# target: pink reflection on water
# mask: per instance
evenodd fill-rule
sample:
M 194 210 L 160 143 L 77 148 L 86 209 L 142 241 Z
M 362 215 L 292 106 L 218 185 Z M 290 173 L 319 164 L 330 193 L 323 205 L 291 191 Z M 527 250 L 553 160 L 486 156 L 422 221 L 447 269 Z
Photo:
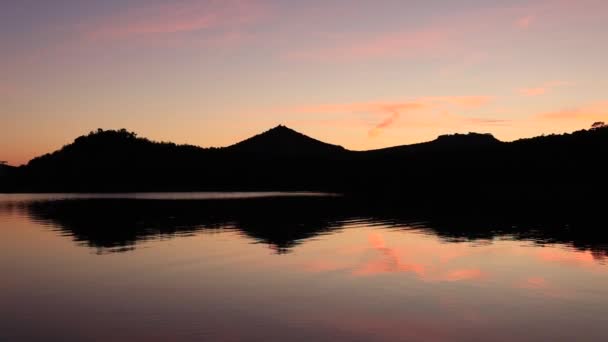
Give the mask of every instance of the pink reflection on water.
M 538 252 L 538 257 L 543 261 L 553 262 L 561 264 L 566 266 L 589 267 L 593 267 L 598 265 L 596 258 L 591 251 L 583 251 L 565 250 L 553 248 L 544 248 Z
M 305 271 L 313 272 L 345 271 L 351 275 L 357 277 L 366 277 L 386 274 L 409 273 L 414 275 L 421 280 L 431 282 L 448 282 L 481 280 L 486 278 L 488 274 L 473 266 L 450 266 L 451 262 L 467 255 L 466 251 L 455 245 L 448 246 L 444 245 L 417 244 L 400 247 L 388 246 L 382 234 L 375 232 L 367 234 L 367 245 L 362 247 L 347 247 L 341 251 L 348 257 L 335 260 L 315 260 L 308 263 L 304 266 Z
M 408 272 L 412 272 L 420 276 L 424 276 L 426 272 L 426 268 L 425 265 L 417 263 L 409 263 L 404 260 L 402 251 L 392 248 L 387 247 L 383 238 L 379 233 L 371 233 L 368 237 L 369 243 L 374 250 L 380 253 L 377 257 L 369 261 L 353 270 L 352 274 L 358 276 L 367 276 L 385 273 Z

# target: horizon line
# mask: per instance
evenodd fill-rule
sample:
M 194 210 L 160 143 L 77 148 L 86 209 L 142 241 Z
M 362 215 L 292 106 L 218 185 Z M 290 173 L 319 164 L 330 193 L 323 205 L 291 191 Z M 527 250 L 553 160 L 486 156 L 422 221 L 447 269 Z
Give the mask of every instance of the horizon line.
M 466 133 L 447 133 L 438 135 L 435 139 L 406 144 L 394 145 L 384 147 L 365 150 L 359 150 L 349 149 L 339 144 L 329 143 L 310 136 L 292 128 L 280 122 L 280 124 L 226 146 L 204 146 L 185 143 L 176 143 L 171 141 L 155 140 L 147 137 L 141 136 L 136 132 L 125 128 L 109 129 L 98 128 L 76 137 L 73 141 L 66 143 L 61 147 L 53 151 L 40 154 L 19 165 L 14 165 L 3 159 L 2 165 L 13 167 L 18 167 L 25 166 L 38 157 L 58 151 L 67 146 L 74 143 L 78 138 L 103 132 L 123 132 L 134 133 L 136 138 L 145 139 L 153 143 L 163 143 L 174 144 L 178 146 L 191 146 L 203 149 L 225 149 L 257 136 L 262 135 L 279 128 L 287 129 L 305 136 L 325 144 L 341 147 L 346 151 L 353 152 L 362 152 L 375 151 L 400 147 L 411 146 L 432 142 L 437 140 L 442 137 L 446 136 L 469 135 L 474 134 L 490 136 L 500 143 L 510 143 L 522 140 L 530 139 L 554 135 L 564 135 L 582 131 L 588 131 L 600 128 L 606 128 L 606 125 L 584 129 L 575 130 L 559 133 L 544 134 L 528 137 L 523 137 L 512 140 L 501 140 L 495 137 L 493 133 L 486 133 L 470 131 Z

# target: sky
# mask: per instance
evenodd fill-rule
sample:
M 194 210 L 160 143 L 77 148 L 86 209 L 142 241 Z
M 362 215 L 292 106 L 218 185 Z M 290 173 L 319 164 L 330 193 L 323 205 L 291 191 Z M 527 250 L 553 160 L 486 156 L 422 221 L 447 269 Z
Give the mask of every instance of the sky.
M 315 138 L 357 151 L 431 140 L 441 134 L 475 132 L 491 133 L 505 141 L 544 134 L 568 132 L 589 127 L 596 121 L 608 121 L 608 43 L 608 2 L 603 0 L 416 0 L 172 0 L 3 0 L 0 5 L 0 157 L 14 165 L 25 163 L 32 157 L 53 151 L 96 128 L 112 129 L 125 128 L 149 139 L 211 147 L 227 146 L 282 123 Z

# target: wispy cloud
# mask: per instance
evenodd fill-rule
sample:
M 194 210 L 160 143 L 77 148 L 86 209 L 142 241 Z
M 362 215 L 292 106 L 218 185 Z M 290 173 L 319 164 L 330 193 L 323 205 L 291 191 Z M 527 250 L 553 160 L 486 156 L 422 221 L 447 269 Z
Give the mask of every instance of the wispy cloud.
M 331 104 L 312 106 L 306 106 L 293 109 L 293 111 L 303 113 L 332 114 L 371 114 L 375 116 L 384 116 L 379 122 L 373 124 L 373 127 L 368 130 L 369 137 L 376 137 L 382 133 L 382 131 L 394 125 L 401 119 L 403 115 L 408 114 L 408 123 L 415 123 L 418 125 L 430 125 L 437 124 L 437 121 L 442 120 L 456 121 L 480 124 L 488 124 L 505 123 L 501 120 L 491 119 L 462 117 L 453 114 L 449 114 L 448 109 L 453 108 L 467 108 L 469 109 L 478 108 L 486 105 L 492 101 L 494 97 L 486 96 L 436 96 L 434 97 L 423 97 L 409 101 L 397 102 L 369 102 L 338 104 Z M 377 119 L 372 118 L 372 121 Z
M 390 126 L 399 118 L 400 114 L 400 112 L 396 109 L 387 108 L 387 112 L 388 111 L 392 113 L 389 117 L 385 119 L 368 132 L 369 136 L 374 137 L 380 134 L 381 130 L 386 128 Z
M 558 81 L 553 81 L 551 82 L 546 82 L 540 86 L 527 88 L 521 88 L 517 90 L 521 95 L 526 96 L 536 96 L 543 95 L 558 87 L 567 86 L 572 84 L 570 82 Z
M 130 8 L 120 13 L 102 19 L 84 32 L 87 38 L 98 40 L 110 40 L 136 38 L 158 35 L 166 35 L 202 31 L 212 31 L 233 29 L 256 20 L 266 12 L 266 7 L 253 0 L 228 0 L 194 1 L 190 0 L 183 2 Z
M 362 37 L 346 42 L 340 41 L 336 42 L 332 42 L 331 47 L 315 47 L 306 49 L 302 48 L 286 53 L 286 58 L 297 60 L 328 61 L 357 60 L 373 58 L 394 57 L 410 57 L 433 54 L 444 48 L 449 38 L 449 31 L 441 29 L 430 29 L 405 32 L 389 32 L 367 37 Z
M 473 10 L 430 16 L 415 26 L 396 27 L 391 31 L 378 32 L 372 35 L 356 33 L 337 36 L 325 35 L 313 46 L 297 46 L 284 54 L 288 59 L 323 62 L 332 62 L 355 61 L 386 58 L 445 58 L 453 62 L 463 60 L 466 65 L 487 57 L 489 50 L 486 43 L 478 44 L 486 41 L 488 30 L 497 35 L 512 34 L 512 26 L 527 30 L 536 20 L 536 16 L 530 14 L 545 9 L 548 5 L 543 1 L 533 1 L 527 4 L 506 6 L 495 5 L 481 6 Z

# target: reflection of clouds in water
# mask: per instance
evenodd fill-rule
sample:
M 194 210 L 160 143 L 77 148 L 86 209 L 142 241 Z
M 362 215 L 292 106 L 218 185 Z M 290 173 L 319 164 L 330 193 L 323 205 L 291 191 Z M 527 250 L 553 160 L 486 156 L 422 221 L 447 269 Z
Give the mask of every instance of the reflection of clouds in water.
M 431 282 L 448 282 L 474 280 L 480 280 L 486 278 L 488 274 L 475 267 L 450 267 L 449 262 L 467 254 L 462 249 L 468 246 L 446 245 L 430 239 L 425 239 L 418 244 L 413 244 L 400 248 L 387 246 L 384 237 L 379 233 L 374 232 L 368 234 L 368 245 L 363 248 L 348 247 L 344 249 L 351 255 L 348 259 L 332 260 L 315 260 L 303 266 L 306 271 L 313 272 L 348 271 L 352 276 L 361 277 L 395 273 L 413 273 L 421 280 Z M 452 246 L 456 247 L 457 251 L 450 250 Z M 445 251 L 445 255 L 441 254 Z
M 224 232 L 229 229 L 239 231 L 246 237 L 265 244 L 280 254 L 293 251 L 297 247 L 323 235 L 334 234 L 344 229 L 373 228 L 375 233 L 366 237 L 369 243 L 350 246 L 342 246 L 335 252 L 344 255 L 361 255 L 367 260 L 355 269 L 350 265 L 322 262 L 307 267 L 312 270 L 350 268 L 357 275 L 402 272 L 410 272 L 426 279 L 450 281 L 485 278 L 492 270 L 480 273 L 465 264 L 458 267 L 451 264 L 474 254 L 479 258 L 495 253 L 528 253 L 522 250 L 501 251 L 508 246 L 499 242 L 503 240 L 536 242 L 545 246 L 535 257 L 543 260 L 568 265 L 590 266 L 603 263 L 606 258 L 608 235 L 596 224 L 584 223 L 569 225 L 569 229 L 555 229 L 555 223 L 542 230 L 543 225 L 515 225 L 510 223 L 454 221 L 444 218 L 440 221 L 412 219 L 397 213 L 375 212 L 350 201 L 346 198 L 307 193 L 297 197 L 208 200 L 190 199 L 202 196 L 215 196 L 215 193 L 189 194 L 182 200 L 161 199 L 155 194 L 147 194 L 148 200 L 115 198 L 47 200 L 42 199 L 68 195 L 8 195 L 0 198 L 0 214 L 14 216 L 26 216 L 31 220 L 51 227 L 74 239 L 79 245 L 97 248 L 101 252 L 123 252 L 132 250 L 138 242 L 179 237 L 192 234 Z M 384 241 L 390 231 L 413 237 L 426 236 L 435 243 L 420 243 L 403 248 Z M 433 255 L 433 260 L 420 259 L 420 255 Z M 251 196 L 268 195 L 273 193 L 250 193 Z M 450 269 L 444 269 L 446 265 L 452 265 Z M 237 197 L 241 193 L 230 193 Z
M 537 255 L 540 260 L 558 263 L 565 266 L 588 267 L 595 267 L 601 264 L 605 261 L 606 255 L 603 253 L 587 251 L 580 251 L 569 249 L 560 249 L 548 247 L 540 250 Z
M 423 281 L 435 282 L 450 281 L 475 280 L 484 278 L 487 274 L 476 268 L 449 268 L 448 262 L 456 258 L 452 253 L 437 262 L 433 260 L 437 255 L 441 256 L 442 251 L 451 249 L 445 246 L 438 246 L 432 255 L 427 251 L 423 251 L 410 245 L 406 249 L 402 248 L 388 247 L 382 235 L 378 233 L 371 233 L 368 238 L 369 242 L 373 249 L 380 253 L 379 258 L 372 260 L 357 268 L 353 271 L 353 275 L 364 276 L 386 273 L 407 272 L 413 273 Z M 427 247 L 434 245 L 431 242 Z
M 413 275 L 421 281 L 434 283 L 451 282 L 503 282 L 504 272 L 496 267 L 504 261 L 515 260 L 523 262 L 522 267 L 513 268 L 508 273 L 516 279 L 505 282 L 506 287 L 533 292 L 538 295 L 556 298 L 568 298 L 574 295 L 560 279 L 550 281 L 543 275 L 525 275 L 529 271 L 526 264 L 541 270 L 551 265 L 572 267 L 581 271 L 597 273 L 605 273 L 605 267 L 591 251 L 581 251 L 565 247 L 561 245 L 540 246 L 531 241 L 523 246 L 517 241 L 505 239 L 489 243 L 479 244 L 474 242 L 449 243 L 428 235 L 412 234 L 396 231 L 381 231 L 371 231 L 366 234 L 367 242 L 363 245 L 350 245 L 342 247 L 333 254 L 324 259 L 313 260 L 303 265 L 306 272 L 339 272 L 355 277 L 372 277 L 400 273 Z

